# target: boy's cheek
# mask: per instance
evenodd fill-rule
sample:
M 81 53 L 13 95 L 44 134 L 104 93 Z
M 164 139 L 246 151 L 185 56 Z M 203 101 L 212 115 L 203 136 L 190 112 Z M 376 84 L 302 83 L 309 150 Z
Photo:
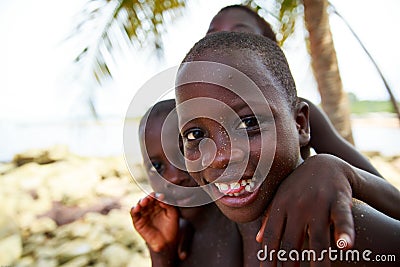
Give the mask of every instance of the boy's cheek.
M 194 179 L 197 184 L 198 185 L 203 186 L 201 185 L 205 185 L 202 181 L 201 177 L 201 173 L 199 172 L 191 172 L 193 173 L 189 173 L 193 179 Z

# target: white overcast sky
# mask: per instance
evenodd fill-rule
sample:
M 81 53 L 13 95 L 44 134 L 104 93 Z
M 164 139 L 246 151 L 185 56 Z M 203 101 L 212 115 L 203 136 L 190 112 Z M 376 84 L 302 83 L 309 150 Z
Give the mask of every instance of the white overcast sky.
M 75 16 L 86 1 L 82 0 L 48 0 L 24 1 L 2 0 L 0 4 L 0 35 L 3 39 L 0 43 L 0 121 L 51 121 L 86 113 L 83 103 L 88 84 L 83 77 L 79 78 L 71 73 L 73 56 L 76 55 L 71 45 L 64 45 L 63 40 L 70 32 Z M 96 91 L 97 103 L 102 114 L 123 116 L 133 94 L 146 80 L 159 71 L 177 64 L 195 41 L 203 36 L 212 17 L 222 7 L 239 1 L 207 1 L 191 0 L 183 17 L 177 19 L 173 25 L 168 28 L 168 34 L 165 38 L 165 60 L 160 63 L 139 52 L 125 57 L 118 65 L 115 81 L 107 84 L 105 88 Z M 381 68 L 398 99 L 400 99 L 400 41 L 398 35 L 398 15 L 400 11 L 400 0 L 331 0 L 337 9 L 349 22 L 371 53 Z M 388 99 L 388 94 L 375 70 L 344 24 L 336 16 L 331 16 L 331 25 L 345 91 L 353 92 L 361 99 Z M 302 36 L 288 42 L 284 49 L 292 69 L 300 95 L 309 98 L 318 104 L 319 100 L 311 74 L 308 57 L 305 51 Z

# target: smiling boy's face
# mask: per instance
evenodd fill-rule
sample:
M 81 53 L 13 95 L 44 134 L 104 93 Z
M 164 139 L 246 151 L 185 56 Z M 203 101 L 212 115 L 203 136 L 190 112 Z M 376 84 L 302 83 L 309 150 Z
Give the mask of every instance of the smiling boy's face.
M 178 138 L 178 123 L 176 118 L 168 120 L 168 123 L 163 124 L 167 119 L 168 111 L 154 115 L 150 115 L 146 120 L 145 125 L 141 125 L 140 133 L 141 149 L 145 168 L 148 175 L 150 184 L 155 192 L 164 194 L 167 203 L 185 207 L 195 203 L 198 195 L 189 189 L 199 186 L 190 176 L 186 171 L 180 169 L 173 164 L 171 160 L 177 161 L 180 153 L 179 145 L 175 142 Z M 162 133 L 169 142 L 162 142 Z
M 180 131 L 183 137 L 184 147 L 188 170 L 193 178 L 201 185 L 208 185 L 208 192 L 216 202 L 221 211 L 230 219 L 237 222 L 247 222 L 255 220 L 262 215 L 273 196 L 280 182 L 301 162 L 299 146 L 299 134 L 301 126 L 297 122 L 298 112 L 292 108 L 282 91 L 277 89 L 267 75 L 268 71 L 256 55 L 248 51 L 229 51 L 229 56 L 219 52 L 208 51 L 195 60 L 217 62 L 231 66 L 244 73 L 257 85 L 268 102 L 253 94 L 250 88 L 246 97 L 247 103 L 230 90 L 211 83 L 195 83 L 180 85 L 176 90 Z M 178 85 L 190 75 L 204 77 L 200 69 L 190 70 L 190 66 L 179 71 L 177 80 Z M 235 80 L 237 73 L 227 71 L 217 74 L 222 84 L 228 84 Z M 204 102 L 198 105 L 191 105 L 189 110 L 178 106 L 188 100 L 209 98 L 209 105 Z M 210 119 L 209 113 L 214 113 L 213 119 Z M 211 140 L 215 145 L 207 145 Z M 203 111 L 205 116 L 198 115 Z M 234 110 L 234 116 L 229 110 Z M 259 163 L 262 168 L 257 168 Z

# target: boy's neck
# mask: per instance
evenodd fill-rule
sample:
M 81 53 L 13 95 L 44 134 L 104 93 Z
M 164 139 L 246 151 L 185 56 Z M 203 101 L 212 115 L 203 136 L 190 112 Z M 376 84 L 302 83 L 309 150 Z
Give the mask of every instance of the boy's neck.
M 189 212 L 184 212 L 188 215 L 182 217 L 185 219 L 189 221 L 194 227 L 198 229 L 202 227 L 207 227 L 207 222 L 212 222 L 218 218 L 217 215 L 223 216 L 222 214 L 214 203 L 210 203 L 205 205 L 193 208 L 189 208 L 189 209 L 193 209 L 193 212 L 187 213 Z

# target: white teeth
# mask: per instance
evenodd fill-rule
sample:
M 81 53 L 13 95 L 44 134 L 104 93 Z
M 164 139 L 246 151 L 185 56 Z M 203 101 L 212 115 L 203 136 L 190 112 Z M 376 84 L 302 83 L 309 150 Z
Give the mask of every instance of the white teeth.
M 231 189 L 239 189 L 240 188 L 240 184 L 236 182 L 235 183 L 231 183 L 230 186 Z
M 223 183 L 215 183 L 215 185 L 219 190 L 222 194 L 223 193 L 229 190 L 229 189 L 234 190 L 240 189 L 242 186 L 242 190 L 241 188 L 240 192 L 232 193 L 227 194 L 227 195 L 232 196 L 238 196 L 245 192 L 245 191 L 249 192 L 253 192 L 252 191 L 255 186 L 255 183 L 256 179 L 254 176 L 253 178 L 239 181 L 240 182 L 234 182 L 229 184 Z
M 219 189 L 225 191 L 229 189 L 229 186 L 226 184 L 220 183 L 219 186 L 220 184 Z

